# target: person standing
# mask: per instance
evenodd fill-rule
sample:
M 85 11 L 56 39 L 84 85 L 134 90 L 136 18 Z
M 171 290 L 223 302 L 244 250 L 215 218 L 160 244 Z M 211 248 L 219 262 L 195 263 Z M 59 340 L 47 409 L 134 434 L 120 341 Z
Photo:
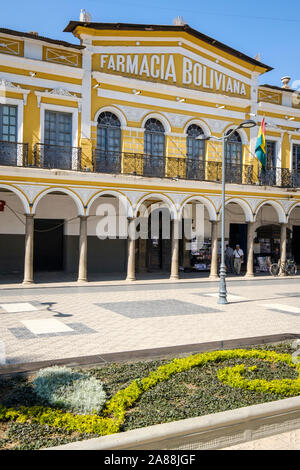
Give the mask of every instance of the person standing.
M 227 273 L 232 273 L 234 272 L 233 265 L 233 250 L 230 246 L 229 244 L 228 244 L 225 251 L 225 262 L 227 270 Z
M 243 263 L 244 255 L 243 251 L 238 244 L 237 244 L 235 249 L 233 253 L 234 261 L 234 269 L 236 274 L 239 275 L 241 270 L 241 264 Z

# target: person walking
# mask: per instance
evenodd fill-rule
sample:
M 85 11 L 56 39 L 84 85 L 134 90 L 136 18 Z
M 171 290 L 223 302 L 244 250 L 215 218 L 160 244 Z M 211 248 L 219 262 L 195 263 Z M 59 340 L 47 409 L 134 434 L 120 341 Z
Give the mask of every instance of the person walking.
M 233 250 L 230 246 L 229 244 L 228 244 L 225 251 L 225 263 L 227 271 L 227 273 L 232 273 L 234 272 L 233 263 Z
M 243 250 L 239 247 L 241 246 L 237 244 L 235 250 L 233 251 L 234 265 L 234 270 L 237 275 L 240 275 L 241 267 L 242 262 L 243 264 L 244 255 Z

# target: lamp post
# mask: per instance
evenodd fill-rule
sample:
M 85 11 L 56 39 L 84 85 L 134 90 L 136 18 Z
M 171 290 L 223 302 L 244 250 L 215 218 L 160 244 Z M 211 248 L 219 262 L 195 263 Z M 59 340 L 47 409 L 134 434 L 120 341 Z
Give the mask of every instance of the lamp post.
M 255 121 L 251 120 L 246 120 L 236 126 L 227 134 L 223 134 L 222 137 L 210 136 L 205 136 L 201 135 L 197 137 L 197 139 L 204 140 L 209 140 L 213 139 L 218 140 L 222 140 L 222 208 L 221 231 L 221 259 L 220 272 L 219 293 L 218 304 L 228 304 L 227 297 L 226 281 L 225 256 L 225 155 L 226 157 L 225 146 L 226 142 L 230 137 L 233 133 L 242 128 L 251 128 L 257 125 Z

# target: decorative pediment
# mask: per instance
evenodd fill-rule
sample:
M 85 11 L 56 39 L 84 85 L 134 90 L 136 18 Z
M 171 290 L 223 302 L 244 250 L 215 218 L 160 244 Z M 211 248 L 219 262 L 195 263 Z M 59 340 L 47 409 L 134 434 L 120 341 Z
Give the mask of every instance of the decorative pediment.
M 69 91 L 61 87 L 59 87 L 54 89 L 49 92 L 49 95 L 56 95 L 67 97 L 78 97 L 74 94 L 72 95 Z
M 14 89 L 15 92 L 16 90 L 17 89 L 21 87 L 19 86 L 17 86 L 12 83 L 12 82 L 0 77 L 0 88 L 3 89 Z
M 30 90 L 24 89 L 19 85 L 16 85 L 14 84 L 10 81 L 2 77 L 0 77 L 0 90 L 4 91 L 11 92 L 19 93 L 23 95 L 24 102 L 25 106 L 27 102 L 27 96 L 30 92 Z
M 74 92 L 73 94 L 66 89 L 61 87 L 57 87 L 49 91 L 50 90 L 46 90 L 42 92 L 35 91 L 35 95 L 37 96 L 38 102 L 38 107 L 40 107 L 42 97 L 51 98 L 60 98 L 66 100 L 74 101 L 78 102 L 78 106 L 80 109 L 82 100 L 80 96 L 79 98 Z

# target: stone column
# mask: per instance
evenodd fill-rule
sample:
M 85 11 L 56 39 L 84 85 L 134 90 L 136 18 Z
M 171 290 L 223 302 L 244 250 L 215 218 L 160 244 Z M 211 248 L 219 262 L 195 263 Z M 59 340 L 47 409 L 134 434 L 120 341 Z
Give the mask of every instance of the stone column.
M 171 243 L 172 243 L 171 252 L 171 268 L 170 279 L 173 280 L 178 280 L 179 278 L 179 221 L 175 219 L 171 221 L 171 234 L 172 238 Z
M 210 274 L 209 278 L 212 279 L 217 279 L 218 277 L 218 221 L 211 221 L 211 263 Z
M 280 261 L 281 265 L 285 265 L 286 261 L 286 255 L 287 235 L 287 223 L 281 223 L 281 228 L 280 247 Z M 285 272 L 281 272 L 280 275 L 282 276 L 286 276 L 286 274 Z
M 78 282 L 86 282 L 88 281 L 87 276 L 87 216 L 80 216 L 80 224 L 79 247 L 79 259 L 78 278 Z
M 34 238 L 34 215 L 25 214 L 26 218 L 25 237 L 25 248 L 24 271 L 24 279 L 23 284 L 31 284 L 34 282 L 33 275 L 33 260 Z
M 128 218 L 128 248 L 127 269 L 127 275 L 126 280 L 129 281 L 134 281 L 136 280 L 135 273 L 135 229 L 134 218 Z
M 254 277 L 254 251 L 253 253 L 254 242 L 255 222 L 248 222 L 247 225 L 247 266 L 246 277 Z

